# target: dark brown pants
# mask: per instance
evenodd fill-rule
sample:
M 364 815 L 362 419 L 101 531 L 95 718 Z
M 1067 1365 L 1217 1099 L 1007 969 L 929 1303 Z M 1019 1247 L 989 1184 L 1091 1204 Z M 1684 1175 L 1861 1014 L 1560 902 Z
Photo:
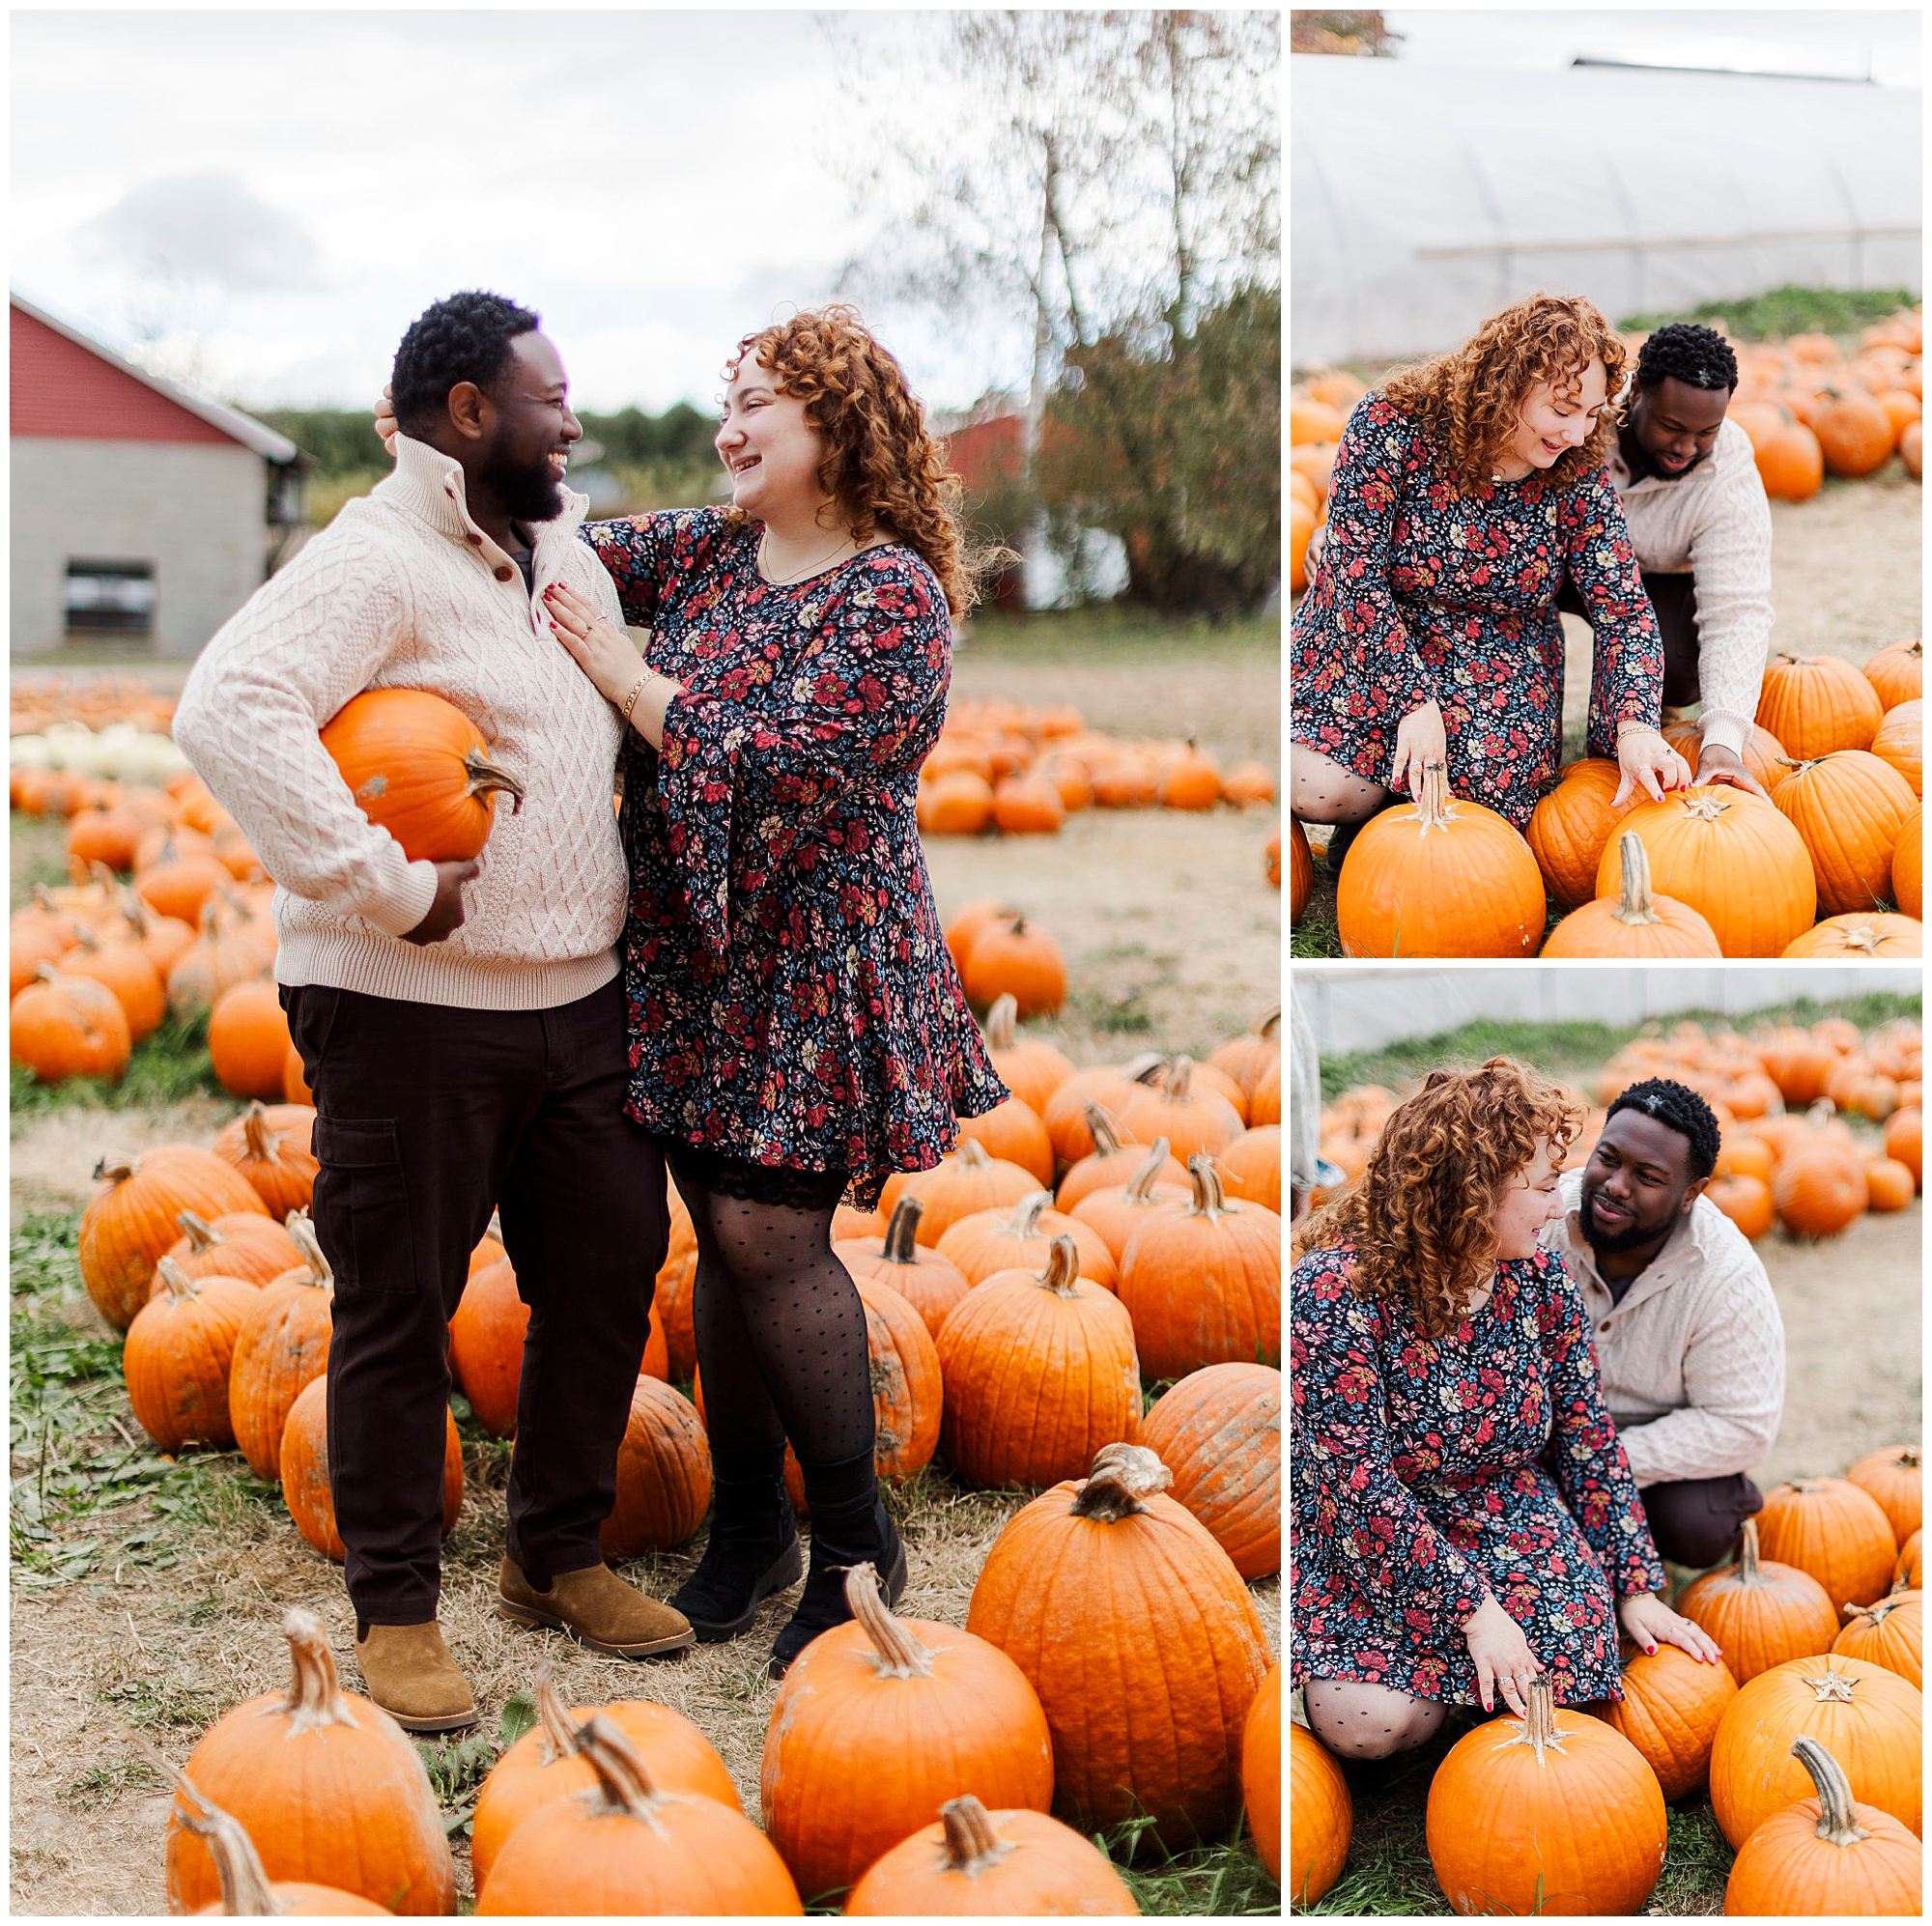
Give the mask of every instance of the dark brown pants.
M 668 1242 L 665 1166 L 656 1141 L 622 1113 L 628 1054 L 621 988 L 616 980 L 579 1002 L 543 1011 L 472 1010 L 383 999 L 318 985 L 281 991 L 317 1107 L 314 1227 L 336 1275 L 327 1419 L 331 1485 L 351 1600 L 362 1623 L 420 1624 L 438 1613 L 449 1323 L 467 1280 L 469 1259 L 496 1206 L 521 1295 L 529 1306 L 507 1501 L 509 1556 L 540 1575 L 598 1563 L 600 1525 L 614 1504 L 616 1457 L 644 1347 L 655 1279 Z
M 1673 707 L 1687 706 L 1700 700 L 1698 636 L 1695 615 L 1694 577 L 1691 573 L 1669 574 L 1643 572 L 1642 584 L 1650 600 L 1664 649 L 1665 668 L 1662 703 Z M 1559 610 L 1590 620 L 1590 613 L 1567 576 L 1556 599 Z
M 1744 1520 L 1762 1511 L 1762 1491 L 1743 1473 L 1724 1477 L 1654 1484 L 1639 1491 L 1650 1531 L 1661 1557 L 1681 1566 L 1701 1571 L 1731 1559 Z

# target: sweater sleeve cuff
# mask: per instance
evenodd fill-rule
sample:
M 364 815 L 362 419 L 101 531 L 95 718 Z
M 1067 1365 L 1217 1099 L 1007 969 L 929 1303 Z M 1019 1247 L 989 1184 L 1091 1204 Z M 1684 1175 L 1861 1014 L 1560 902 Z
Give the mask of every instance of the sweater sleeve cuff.
M 1707 713 L 1700 717 L 1701 740 L 1706 744 L 1717 744 L 1742 756 L 1750 723 L 1749 720 L 1723 713 L 1713 714 Z
M 402 938 L 420 924 L 429 912 L 438 891 L 437 865 L 425 859 L 409 863 L 401 885 L 392 889 L 378 888 L 355 903 L 355 912 L 389 936 Z

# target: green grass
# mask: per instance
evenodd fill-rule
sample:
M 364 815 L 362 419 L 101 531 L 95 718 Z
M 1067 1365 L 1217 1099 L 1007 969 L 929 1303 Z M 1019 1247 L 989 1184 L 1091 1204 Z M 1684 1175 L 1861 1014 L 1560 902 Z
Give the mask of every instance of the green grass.
M 1865 327 L 1917 305 L 1918 297 L 1906 290 L 1841 290 L 1786 286 L 1751 297 L 1705 302 L 1693 308 L 1629 315 L 1615 325 L 1623 333 L 1648 332 L 1677 321 L 1721 326 L 1730 339 L 1750 342 L 1786 338 L 1792 334 L 1812 332 L 1853 337 Z
M 960 660 L 969 663 L 1064 663 L 1107 662 L 1142 666 L 1174 659 L 1194 663 L 1210 656 L 1217 661 L 1235 658 L 1278 659 L 1281 647 L 1280 615 L 1243 617 L 1213 623 L 1203 617 L 1175 620 L 1129 609 L 1102 605 L 1087 609 L 1015 615 L 984 609 L 973 616 L 969 637 L 960 648 Z
M 1170 1855 L 1139 1837 L 1145 1822 L 1133 1822 L 1094 1837 L 1094 1842 L 1112 1859 L 1144 1916 L 1277 1916 L 1282 1909 L 1280 1887 L 1269 1878 L 1244 1824 L 1229 1841 Z
M 1472 1068 L 1495 1055 L 1511 1055 L 1553 1076 L 1597 1072 L 1614 1052 L 1640 1035 L 1663 1035 L 1679 1022 L 1697 1022 L 1711 1028 L 1792 1024 L 1807 1026 L 1829 1016 L 1843 1016 L 1864 1032 L 1900 1017 L 1919 1020 L 1923 999 L 1911 993 L 1872 992 L 1854 998 L 1823 1002 L 1803 998 L 1736 1019 L 1719 1012 L 1689 1010 L 1636 1026 L 1615 1027 L 1593 1023 L 1527 1023 L 1484 1017 L 1428 1038 L 1400 1038 L 1377 1050 L 1324 1056 L 1321 1064 L 1322 1100 L 1325 1104 L 1352 1086 L 1373 1083 L 1398 1090 L 1436 1067 Z

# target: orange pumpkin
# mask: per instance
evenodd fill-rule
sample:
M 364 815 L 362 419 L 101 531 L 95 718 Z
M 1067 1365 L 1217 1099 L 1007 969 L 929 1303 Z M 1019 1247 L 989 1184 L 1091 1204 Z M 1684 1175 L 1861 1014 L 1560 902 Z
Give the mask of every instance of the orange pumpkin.
M 167 1002 L 162 977 L 146 950 L 130 938 L 104 940 L 94 928 L 82 927 L 77 945 L 59 958 L 57 968 L 63 976 L 90 978 L 113 992 L 127 1017 L 130 1042 L 136 1045 L 156 1030 L 166 1013 Z
M 1543 878 L 1527 843 L 1502 816 L 1481 805 L 1450 796 L 1445 773 L 1435 769 L 1425 776 L 1423 797 L 1413 804 L 1389 808 L 1366 823 L 1348 851 L 1337 885 L 1336 914 L 1343 953 L 1350 956 L 1526 956 L 1536 953 L 1548 917 Z
M 10 1060 L 31 1071 L 38 1083 L 54 1084 L 76 1075 L 118 1079 L 125 1072 L 131 1051 L 131 1037 L 124 1005 L 111 989 L 92 978 L 60 973 L 51 962 L 40 962 L 34 977 L 13 1000 L 10 1015 Z
M 1891 897 L 1899 912 L 1916 921 L 1922 921 L 1922 806 L 1914 808 L 1901 822 L 1890 864 Z
M 1563 909 L 1574 909 L 1592 900 L 1600 864 L 1617 822 L 1644 796 L 1634 787 L 1621 807 L 1612 803 L 1623 777 L 1620 766 L 1610 758 L 1591 757 L 1566 765 L 1555 787 L 1538 801 L 1524 835 L 1552 898 Z M 1695 750 L 1689 752 L 1694 769 Z
M 1874 397 L 1849 382 L 1828 385 L 1825 399 L 1814 412 L 1811 426 L 1818 439 L 1827 469 L 1836 476 L 1857 477 L 1873 472 L 1890 457 L 1898 435 L 1889 412 Z
M 1864 664 L 1864 673 L 1879 694 L 1884 709 L 1889 711 L 1902 702 L 1922 698 L 1922 641 L 1918 637 L 1886 644 Z
M 917 1242 L 917 1231 L 924 1206 L 919 1196 L 906 1193 L 897 1200 L 883 1237 L 835 1240 L 834 1253 L 857 1280 L 880 1282 L 895 1290 L 918 1311 L 935 1340 L 950 1313 L 972 1288 L 957 1266 L 935 1251 L 923 1248 Z
M 1819 1656 L 1830 1650 L 1839 1625 L 1830 1598 L 1817 1580 L 1797 1567 L 1760 1560 L 1757 1519 L 1744 1520 L 1739 1563 L 1696 1578 L 1678 1599 L 1677 1610 L 1704 1629 L 1720 1648 L 1726 1666 L 1741 1685 L 1788 1659 Z
M 176 1214 L 185 1234 L 163 1254 L 191 1279 L 213 1275 L 233 1277 L 259 1289 L 302 1262 L 302 1254 L 280 1221 L 254 1212 L 227 1213 L 210 1222 L 185 1209 Z M 151 1300 L 165 1289 L 157 1265 L 149 1292 Z
M 1897 1543 L 1902 1545 L 1922 1524 L 1922 1454 L 1917 1446 L 1888 1446 L 1863 1457 L 1848 1470 L 1847 1480 L 1868 1493 L 1885 1513 Z
M 278 1104 L 271 1108 L 256 1100 L 243 1116 L 223 1128 L 213 1144 L 213 1154 L 234 1166 L 255 1190 L 271 1218 L 280 1223 L 292 1210 L 309 1207 L 320 1164 L 310 1147 L 315 1112 L 309 1105 Z
M 1767 496 L 1802 502 L 1817 493 L 1824 475 L 1824 454 L 1814 432 L 1801 421 L 1787 418 L 1755 444 L 1754 457 Z
M 166 1257 L 156 1266 L 161 1292 L 136 1316 L 127 1334 L 123 1363 L 129 1402 L 136 1419 L 163 1452 L 175 1453 L 193 1440 L 226 1449 L 234 1440 L 228 1406 L 228 1373 L 243 1316 L 256 1295 L 256 1288 L 244 1281 L 213 1274 L 192 1280 Z
M 1915 798 L 1922 798 L 1922 699 L 1913 698 L 1896 705 L 1887 712 L 1871 743 L 1871 753 L 1891 766 L 1911 788 Z
M 1076 1206 L 1095 1192 L 1116 1190 L 1130 1181 L 1147 1158 L 1149 1147 L 1136 1141 L 1122 1128 L 1113 1113 L 1097 1102 L 1090 1098 L 1082 1099 L 1081 1110 L 1092 1149 L 1069 1164 L 1057 1191 L 1056 1207 L 1068 1215 L 1077 1214 Z M 1185 1167 L 1170 1155 L 1158 1174 L 1158 1182 L 1185 1186 L 1188 1180 Z
M 469 719 L 444 698 L 422 690 L 384 687 L 355 695 L 322 728 L 321 739 L 358 806 L 371 822 L 389 831 L 412 861 L 465 861 L 479 855 L 491 831 L 496 794 L 508 792 L 516 813 L 525 795 L 519 779 L 488 759 L 488 745 Z
M 1896 1110 L 1888 1121 L 1885 1142 L 1887 1155 L 1908 1167 L 1912 1172 L 1916 1189 L 1922 1189 L 1921 1152 L 1922 1112 L 1917 1106 Z
M 1043 1185 L 1052 1184 L 1056 1162 L 1051 1140 L 1039 1116 L 1031 1105 L 1015 1095 L 980 1116 L 957 1119 L 961 1141 L 978 1141 L 993 1157 L 1024 1168 Z
M 1621 836 L 1635 836 L 1644 843 L 1654 890 L 1697 911 L 1713 929 L 1724 956 L 1776 956 L 1814 922 L 1817 895 L 1809 857 L 1798 833 L 1774 806 L 1736 788 L 1714 784 L 1673 791 L 1660 801 L 1641 804 L 1621 821 Z M 1622 896 L 1621 847 L 1606 848 L 1596 882 L 1598 897 Z
M 264 978 L 240 982 L 219 993 L 213 1005 L 209 1026 L 209 1049 L 217 1081 L 233 1093 L 266 1103 L 277 1102 L 283 1097 L 285 1062 L 292 1043 L 287 1017 L 281 1007 L 276 984 Z
M 1801 763 L 1843 750 L 1868 750 L 1886 714 L 1874 688 L 1861 672 L 1837 657 L 1802 657 L 1779 651 L 1765 670 L 1756 721 L 1777 738 L 1790 758 Z
M 988 1055 L 996 1072 L 1016 1098 L 1028 1105 L 1036 1114 L 1041 1113 L 1054 1091 L 1075 1072 L 1072 1062 L 1055 1047 L 1037 1037 L 1020 1038 L 1016 1034 L 1017 1000 L 1009 994 L 996 998 L 988 1010 L 983 1027 Z
M 326 1372 L 332 1326 L 332 1274 L 306 1217 L 292 1212 L 287 1229 L 304 1254 L 304 1264 L 261 1288 L 243 1318 L 230 1373 L 229 1398 L 237 1441 L 256 1475 L 273 1481 L 280 1476 L 283 1435 L 289 1412 L 300 1392 Z
M 1823 1586 L 1836 1612 L 1849 1603 L 1879 1598 L 1888 1587 L 1898 1545 L 1886 1512 L 1870 1493 L 1845 1479 L 1802 1478 L 1778 1486 L 1767 1494 L 1757 1524 L 1766 1555 L 1804 1571 Z
M 692 1403 L 661 1376 L 641 1374 L 634 1389 L 625 1433 L 618 1450 L 615 1503 L 600 1528 L 601 1550 L 607 1561 L 614 1562 L 685 1544 L 702 1524 L 712 1494 L 711 1456 L 705 1429 Z
M 220 1900 L 196 1910 L 195 1916 L 392 1916 L 387 1908 L 338 1887 L 301 1881 L 270 1881 L 249 1835 L 231 1815 L 202 1798 L 186 1775 L 176 1770 L 177 1797 L 172 1815 L 175 1822 L 205 1846 L 213 1859 Z
M 1705 1664 L 1674 1645 L 1661 1644 L 1650 1654 L 1625 1639 L 1620 1649 L 1624 1699 L 1606 1702 L 1597 1714 L 1630 1741 L 1657 1775 L 1664 1799 L 1674 1801 L 1701 1789 L 1707 1783 L 1711 1754 L 1721 1716 L 1738 1694 L 1739 1685 L 1722 1660 Z
M 1903 956 L 1918 957 L 1922 953 L 1922 927 L 1916 920 L 1899 915 L 1867 911 L 1827 919 L 1787 946 L 1782 954 L 1787 957 L 1823 957 L 1841 961 Z
M 1776 1220 L 1773 1193 L 1769 1184 L 1757 1175 L 1740 1173 L 1713 1179 L 1705 1194 L 1716 1206 L 1732 1221 L 1747 1239 L 1755 1241 L 1769 1233 Z
M 1102 1239 L 1117 1267 L 1124 1250 L 1151 1214 L 1173 1203 L 1185 1203 L 1190 1194 L 1183 1170 L 1181 1183 L 1173 1183 L 1165 1174 L 1175 1165 L 1165 1138 L 1157 1138 L 1146 1151 L 1140 1165 L 1122 1186 L 1086 1192 L 1068 1214 L 1075 1223 L 1088 1227 Z M 1113 1283 L 1119 1284 L 1117 1268 Z
M 1264 1365 L 1224 1362 L 1188 1374 L 1159 1398 L 1141 1423 L 1136 1442 L 1156 1454 L 1174 1476 L 1172 1493 L 1213 1536 L 1245 1579 L 1254 1580 L 1280 1571 L 1281 1495 L 1281 1373 Z
M 1648 858 L 1640 836 L 1625 831 L 1620 836 L 1621 891 L 1617 898 L 1602 897 L 1571 912 L 1551 932 L 1540 952 L 1546 957 L 1598 957 L 1634 960 L 1659 957 L 1719 957 L 1723 953 L 1711 924 L 1690 905 L 1652 892 Z
M 1065 961 L 1055 940 L 1020 916 L 1009 921 L 997 921 L 975 940 L 961 976 L 968 998 L 977 1007 L 987 1007 L 1002 995 L 1013 996 L 1020 1018 L 1057 1011 L 1065 1000 L 1067 982 Z
M 1299 1908 L 1310 1909 L 1334 1885 L 1344 1867 L 1352 1838 L 1352 1801 L 1347 1781 L 1336 1760 L 1304 1724 L 1291 1723 L 1289 1878 L 1286 1883 L 1286 1894 Z
M 307 1383 L 290 1406 L 282 1430 L 278 1467 L 283 1495 L 298 1530 L 323 1555 L 340 1564 L 346 1560 L 346 1548 L 337 1528 L 328 1462 L 326 1376 L 318 1375 Z M 462 1452 L 453 1415 L 445 1410 L 445 1444 L 442 1532 L 446 1537 L 460 1515 L 464 1493 Z
M 1884 1666 L 1922 1690 L 1922 1601 L 1918 1596 L 1883 1598 L 1870 1604 L 1847 1610 L 1847 1624 L 1833 1646 L 1833 1653 Z
M 1797 829 L 1811 859 L 1820 909 L 1828 916 L 1866 911 L 1883 902 L 1889 892 L 1892 857 L 1900 827 L 1917 801 L 1906 779 L 1875 753 L 1845 750 L 1794 766 L 1773 794 L 1774 805 Z

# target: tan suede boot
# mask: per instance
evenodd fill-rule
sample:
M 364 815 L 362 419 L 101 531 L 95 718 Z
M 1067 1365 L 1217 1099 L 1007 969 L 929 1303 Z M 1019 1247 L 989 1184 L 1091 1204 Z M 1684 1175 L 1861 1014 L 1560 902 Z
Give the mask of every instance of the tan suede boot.
M 372 1625 L 356 1639 L 356 1654 L 370 1698 L 409 1732 L 433 1733 L 459 1730 L 476 1723 L 477 1714 L 469 1685 L 447 1651 L 438 1622 L 434 1621 L 407 1627 Z
M 538 1591 L 515 1563 L 505 1556 L 499 1572 L 499 1615 L 516 1623 L 560 1629 L 586 1647 L 623 1657 L 646 1657 L 691 1647 L 696 1635 L 688 1621 L 677 1611 L 638 1592 L 601 1563 L 575 1572 L 552 1574 L 548 1590 Z

